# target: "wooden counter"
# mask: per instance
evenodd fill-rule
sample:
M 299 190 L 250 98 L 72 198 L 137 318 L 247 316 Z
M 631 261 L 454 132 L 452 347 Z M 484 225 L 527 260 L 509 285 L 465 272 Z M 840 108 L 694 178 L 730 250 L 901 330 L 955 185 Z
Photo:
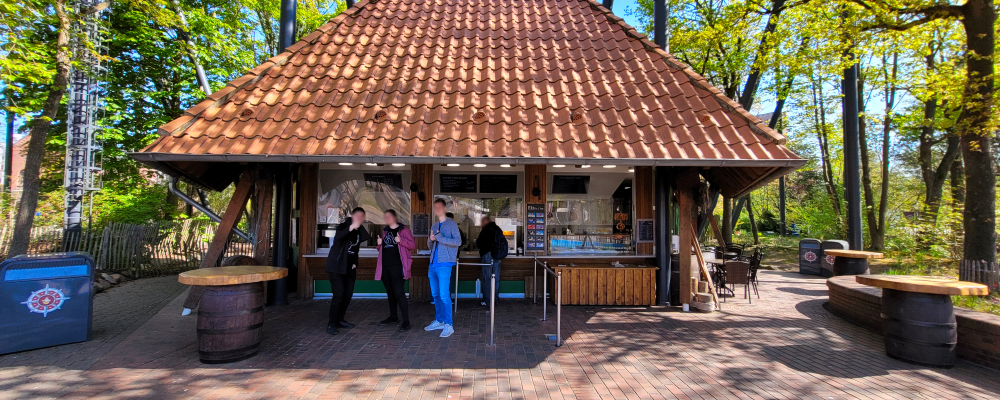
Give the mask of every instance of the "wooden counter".
M 656 301 L 656 285 L 655 278 L 658 268 L 650 266 L 630 264 L 625 267 L 613 267 L 608 263 L 596 263 L 550 266 L 558 273 L 562 273 L 562 305 L 614 305 L 645 306 L 654 305 Z M 550 295 L 555 298 L 556 289 L 554 277 L 549 276 Z

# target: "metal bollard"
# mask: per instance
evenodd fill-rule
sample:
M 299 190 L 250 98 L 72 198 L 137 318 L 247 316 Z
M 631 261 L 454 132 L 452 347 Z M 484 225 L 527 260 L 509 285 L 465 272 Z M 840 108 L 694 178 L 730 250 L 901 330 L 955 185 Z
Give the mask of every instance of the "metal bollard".
M 494 346 L 495 326 L 495 303 L 498 293 L 495 293 L 496 281 L 496 275 L 491 273 L 491 280 L 490 284 L 491 290 L 492 295 L 490 301 L 490 327 L 491 331 L 490 342 L 490 346 Z
M 560 348 L 562 344 L 561 337 L 561 307 L 562 303 L 561 288 L 561 279 L 562 271 L 557 272 L 557 294 L 556 292 L 557 300 L 557 329 L 556 346 Z
M 533 299 L 533 304 L 537 304 L 537 272 L 538 262 L 537 257 L 534 261 L 533 266 L 533 282 L 532 280 L 533 291 L 532 295 Z
M 546 268 L 546 271 L 543 271 L 543 315 L 542 321 L 547 321 L 547 294 L 548 296 L 547 287 L 547 281 L 548 273 Z

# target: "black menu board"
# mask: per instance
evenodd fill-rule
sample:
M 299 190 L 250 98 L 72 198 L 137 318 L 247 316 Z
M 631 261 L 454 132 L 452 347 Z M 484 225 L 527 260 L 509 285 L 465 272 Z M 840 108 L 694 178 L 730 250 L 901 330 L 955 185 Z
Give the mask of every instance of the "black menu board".
M 654 219 L 638 219 L 637 222 L 636 243 L 645 243 L 654 242 L 655 240 Z
M 586 175 L 554 175 L 552 185 L 552 194 L 587 194 L 590 180 L 590 176 Z
M 365 182 L 370 182 L 388 185 L 388 186 L 403 189 L 402 179 L 402 175 L 398 173 L 363 173 Z
M 503 175 L 481 174 L 479 178 L 480 180 L 480 193 L 503 193 L 508 194 L 513 193 L 517 193 L 517 175 Z
M 430 215 L 426 213 L 416 213 L 412 215 L 413 224 L 411 225 L 411 230 L 414 237 L 428 237 L 430 229 Z
M 525 206 L 527 206 L 527 214 L 525 228 L 525 252 L 535 251 L 538 252 L 544 252 L 546 248 L 546 231 L 545 227 L 546 223 L 545 203 L 538 203 L 534 204 L 530 203 Z
M 440 187 L 441 193 L 477 193 L 477 175 L 473 174 L 440 174 Z

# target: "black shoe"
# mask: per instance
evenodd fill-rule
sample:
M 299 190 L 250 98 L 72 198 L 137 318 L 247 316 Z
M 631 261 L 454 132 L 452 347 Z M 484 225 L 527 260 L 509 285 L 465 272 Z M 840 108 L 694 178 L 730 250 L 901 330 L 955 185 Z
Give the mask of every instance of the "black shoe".
M 350 329 L 355 327 L 355 325 L 345 321 L 342 321 L 337 324 L 337 327 L 346 329 Z
M 411 325 L 409 321 L 408 320 L 406 321 L 402 321 L 404 322 L 400 325 L 399 332 L 405 332 L 410 330 L 411 329 Z
M 395 317 L 390 317 L 379 322 L 378 325 L 381 326 L 395 325 L 399 323 L 399 319 Z
M 339 334 L 337 327 L 332 324 L 329 324 L 327 328 L 327 333 L 330 335 L 335 335 Z

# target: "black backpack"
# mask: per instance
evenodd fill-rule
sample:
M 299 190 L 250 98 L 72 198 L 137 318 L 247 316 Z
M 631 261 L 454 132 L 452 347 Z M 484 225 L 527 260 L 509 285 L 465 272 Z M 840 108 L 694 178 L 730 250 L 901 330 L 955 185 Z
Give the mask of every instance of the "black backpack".
M 507 257 L 509 253 L 509 245 L 507 240 L 502 231 L 499 227 L 494 227 L 494 248 L 492 254 L 491 254 L 495 260 L 499 260 Z

